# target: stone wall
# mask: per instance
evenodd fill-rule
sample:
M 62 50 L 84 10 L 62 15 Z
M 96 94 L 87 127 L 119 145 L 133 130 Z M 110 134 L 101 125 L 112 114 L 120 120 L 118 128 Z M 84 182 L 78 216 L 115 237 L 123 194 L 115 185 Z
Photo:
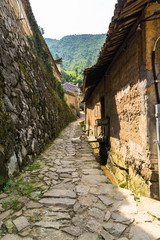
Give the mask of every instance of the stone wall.
M 33 16 L 28 0 L 23 0 L 23 4 L 30 15 L 29 21 L 33 32 L 33 36 L 29 37 L 25 34 L 22 26 L 18 20 L 16 15 L 6 0 L 0 0 L 0 7 L 1 10 L 0 15 L 0 188 L 4 185 L 8 177 L 13 177 L 19 170 L 23 164 L 30 163 L 36 155 L 43 151 L 46 144 L 58 135 L 62 128 L 66 126 L 74 118 L 63 98 L 63 91 L 57 80 L 53 77 L 51 65 L 48 55 L 43 49 L 43 40 Z
M 110 153 L 108 160 L 108 165 L 115 175 L 119 183 L 123 183 L 134 192 L 138 195 L 150 196 L 156 198 L 158 197 L 158 172 L 157 149 L 153 142 L 156 138 L 156 130 L 154 114 L 155 94 L 153 80 L 151 56 L 154 43 L 160 32 L 159 20 L 141 23 L 141 31 L 136 31 L 128 41 L 126 46 L 118 57 L 110 67 L 105 76 L 98 85 L 87 102 L 86 105 L 86 122 L 87 128 L 93 129 L 89 133 L 94 135 L 94 127 L 96 118 L 101 118 L 101 111 L 100 100 L 103 96 L 105 99 L 105 117 L 110 116 L 110 142 L 111 146 Z M 153 3 L 148 5 L 143 13 L 144 18 L 152 15 L 154 11 L 160 9 L 160 5 L 157 3 Z M 158 55 L 156 55 L 156 65 L 158 73 L 160 68 Z M 98 104 L 99 112 L 97 117 L 95 113 Z
M 31 27 L 28 21 L 28 18 L 27 17 L 22 3 L 21 0 L 8 0 L 8 4 L 9 4 L 13 12 L 15 13 L 17 20 L 21 25 L 23 32 L 29 36 L 32 35 Z

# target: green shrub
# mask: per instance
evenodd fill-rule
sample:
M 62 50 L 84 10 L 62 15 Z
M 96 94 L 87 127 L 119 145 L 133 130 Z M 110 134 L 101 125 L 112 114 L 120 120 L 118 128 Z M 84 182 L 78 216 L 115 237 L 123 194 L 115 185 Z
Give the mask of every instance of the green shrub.
M 8 190 L 13 184 L 13 182 L 10 178 L 3 189 L 4 192 Z

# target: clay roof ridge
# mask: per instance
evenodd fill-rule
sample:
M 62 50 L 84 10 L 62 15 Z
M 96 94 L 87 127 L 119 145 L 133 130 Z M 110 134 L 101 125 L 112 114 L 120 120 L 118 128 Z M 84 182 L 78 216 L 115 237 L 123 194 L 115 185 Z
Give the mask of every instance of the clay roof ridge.
M 66 91 L 76 91 L 78 87 L 79 86 L 71 84 L 67 82 L 63 84 L 62 85 Z
M 129 38 L 134 30 L 135 32 L 137 22 L 141 15 L 143 10 L 148 3 L 156 1 L 154 0 L 118 0 L 117 4 L 115 4 L 115 8 L 114 15 L 109 26 L 109 29 L 106 35 L 106 40 L 99 54 L 96 64 L 84 70 L 83 91 L 86 94 L 85 99 L 88 99 L 88 97 L 105 74 L 111 65 L 114 59 L 117 55 L 116 55 L 127 38 L 127 35 Z

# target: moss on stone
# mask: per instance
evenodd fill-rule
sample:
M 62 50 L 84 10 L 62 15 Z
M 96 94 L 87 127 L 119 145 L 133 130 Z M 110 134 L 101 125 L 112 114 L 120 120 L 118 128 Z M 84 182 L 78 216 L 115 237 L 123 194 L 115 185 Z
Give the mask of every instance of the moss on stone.
M 6 181 L 6 177 L 4 176 L 0 176 L 0 188 L 1 188 L 5 185 Z
M 11 118 L 10 113 L 5 114 L 2 112 L 0 112 L 0 144 L 4 145 L 6 148 L 6 140 L 7 138 L 14 141 L 15 136 L 16 132 L 15 124 L 14 123 L 12 119 Z
M 34 162 L 33 164 L 29 165 L 26 167 L 27 171 L 31 171 L 36 170 L 40 168 L 40 163 Z
M 39 99 L 38 95 L 34 92 L 32 94 L 32 100 L 33 104 L 37 109 L 39 106 Z
M 0 189 L 2 189 L 7 181 L 8 178 L 7 173 L 6 164 L 6 160 L 10 155 L 15 144 L 15 141 L 17 132 L 13 121 L 11 118 L 10 113 L 3 113 L 1 110 L 0 113 Z
M 146 182 L 140 175 L 136 174 L 131 165 L 130 167 L 130 174 L 128 178 L 128 188 L 133 191 L 135 195 L 139 197 L 142 196 L 150 197 L 150 185 L 146 183 Z
M 127 189 L 127 184 L 128 183 L 124 182 L 120 184 L 119 187 L 126 189 Z
M 30 86 L 31 88 L 32 84 L 32 80 L 28 73 L 27 72 L 25 68 L 25 67 L 20 59 L 17 60 L 17 61 L 19 65 L 19 68 L 23 73 L 25 77 L 25 80 L 29 87 Z
M 4 82 L 4 80 L 1 74 L 1 71 L 0 74 L 0 87 L 2 87 Z M 2 92 L 0 89 L 0 94 Z
M 113 161 L 118 165 L 123 168 L 126 169 L 127 169 L 127 167 L 124 160 L 123 156 L 115 152 L 113 148 L 111 148 L 110 151 L 109 156 L 107 162 L 107 164 L 109 168 L 113 173 L 118 183 L 119 181 L 119 183 L 126 182 L 127 180 L 128 175 L 127 172 L 124 170 L 122 170 L 117 166 L 113 163 Z
M 2 99 L 0 99 L 0 110 L 2 107 Z
M 121 187 L 130 189 L 136 196 L 143 196 L 150 197 L 150 185 L 146 183 L 146 181 L 138 174 L 133 170 L 134 166 L 130 165 L 129 168 L 129 174 L 128 174 L 124 171 L 121 170 L 112 163 L 111 158 L 119 165 L 125 167 L 125 163 L 123 158 L 124 157 L 119 154 L 115 152 L 113 148 L 112 148 L 110 152 L 110 156 L 108 160 L 108 165 L 110 169 L 111 169 L 119 183 L 120 188 Z

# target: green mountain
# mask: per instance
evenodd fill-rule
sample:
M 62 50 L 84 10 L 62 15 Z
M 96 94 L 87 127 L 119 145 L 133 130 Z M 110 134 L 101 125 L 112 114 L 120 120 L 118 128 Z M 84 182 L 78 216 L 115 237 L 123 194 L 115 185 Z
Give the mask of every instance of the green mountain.
M 98 34 L 94 35 L 88 34 L 84 34 L 82 35 L 72 35 L 66 36 L 59 40 L 47 38 L 45 39 L 54 59 L 63 58 L 62 63 L 62 76 L 63 82 L 69 82 L 75 84 L 78 82 L 82 85 L 83 77 L 83 72 L 85 68 L 94 65 L 96 62 L 100 51 L 104 43 L 106 38 L 106 34 Z

